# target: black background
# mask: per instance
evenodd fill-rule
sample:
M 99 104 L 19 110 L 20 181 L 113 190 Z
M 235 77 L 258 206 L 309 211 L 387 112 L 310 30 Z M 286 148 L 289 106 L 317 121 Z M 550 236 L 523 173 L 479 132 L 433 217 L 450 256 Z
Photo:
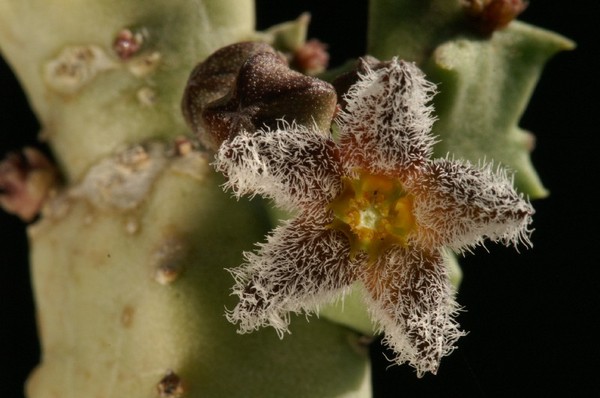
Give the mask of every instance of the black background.
M 598 82 L 599 62 L 593 58 L 598 52 L 600 6 L 594 1 L 551 1 L 532 0 L 521 19 L 557 32 L 576 41 L 579 47 L 575 51 L 561 53 L 550 60 L 520 125 L 537 135 L 537 146 L 532 156 L 534 164 L 551 194 L 549 198 L 535 201 L 533 248 L 518 254 L 512 249 L 491 245 L 461 260 L 465 277 L 457 300 L 467 309 L 460 317 L 461 326 L 471 333 L 459 341 L 459 349 L 443 360 L 439 374 L 418 379 L 408 366 L 388 367 L 383 348 L 375 342 L 372 349 L 374 390 L 375 398 L 437 396 L 458 397 L 545 396 L 563 391 L 569 397 L 600 396 L 597 362 L 600 356 L 599 284 L 596 269 L 600 265 L 598 251 L 598 204 L 595 193 L 598 181 L 597 124 L 592 123 L 598 115 Z M 0 211 L 0 367 L 0 397 L 19 398 L 25 377 L 40 358 L 27 263 L 27 245 L 23 224 L 16 218 Z M 365 52 L 367 1 L 327 0 L 258 0 L 257 25 L 262 29 L 279 22 L 296 18 L 302 11 L 311 11 L 312 19 L 309 35 L 328 43 L 334 66 Z M 16 81 L 5 64 L 0 63 L 0 154 L 27 144 L 34 144 L 38 126 Z

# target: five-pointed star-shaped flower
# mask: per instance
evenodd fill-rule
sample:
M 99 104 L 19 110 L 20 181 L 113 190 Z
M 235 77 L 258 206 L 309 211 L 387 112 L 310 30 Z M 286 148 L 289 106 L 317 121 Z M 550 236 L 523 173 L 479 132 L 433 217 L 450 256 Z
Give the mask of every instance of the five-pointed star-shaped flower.
M 430 160 L 435 140 L 430 131 L 434 120 L 429 102 L 436 89 L 414 64 L 395 59 L 372 67 L 365 62 L 358 80 L 344 97 L 346 105 L 335 120 L 340 134 L 335 140 L 330 132 L 310 126 L 281 122 L 278 127 L 239 132 L 223 142 L 216 156 L 215 167 L 228 178 L 226 186 L 238 196 L 259 194 L 272 199 L 279 206 L 295 212 L 295 217 L 275 229 L 256 252 L 245 253 L 246 264 L 232 270 L 236 282 L 232 292 L 240 298 L 237 306 L 227 314 L 229 321 L 239 324 L 240 332 L 247 332 L 270 324 L 282 335 L 288 328 L 290 312 L 315 312 L 319 305 L 341 296 L 354 282 L 361 281 L 367 293 L 365 299 L 372 316 L 385 335 L 385 341 L 396 354 L 395 362 L 412 364 L 420 377 L 426 372 L 436 373 L 441 358 L 451 352 L 457 339 L 463 334 L 454 318 L 458 309 L 442 252 L 446 246 L 458 253 L 480 244 L 486 239 L 506 244 L 529 243 L 529 226 L 534 211 L 528 201 L 515 191 L 507 174 L 488 165 L 477 166 L 448 158 Z

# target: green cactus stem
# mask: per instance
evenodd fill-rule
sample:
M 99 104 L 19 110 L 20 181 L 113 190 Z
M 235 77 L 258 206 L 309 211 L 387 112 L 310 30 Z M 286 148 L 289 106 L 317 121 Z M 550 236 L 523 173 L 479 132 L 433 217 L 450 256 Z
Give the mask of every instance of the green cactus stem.
M 274 40 L 291 28 L 298 29 L 298 23 L 260 35 L 254 31 L 254 4 L 251 0 L 103 1 L 38 2 L 4 1 L 0 3 L 0 48 L 21 82 L 42 127 L 41 137 L 52 148 L 65 182 L 46 205 L 40 219 L 29 228 L 33 285 L 37 306 L 42 354 L 41 362 L 26 384 L 29 398 L 62 397 L 304 397 L 309 396 L 370 397 L 370 371 L 367 349 L 359 333 L 324 320 L 294 321 L 293 334 L 282 343 L 273 330 L 242 336 L 223 316 L 225 308 L 235 305 L 229 293 L 233 279 L 225 269 L 240 264 L 243 250 L 250 250 L 268 231 L 268 217 L 261 202 L 237 202 L 221 191 L 221 182 L 209 165 L 210 160 L 186 137 L 191 137 L 181 113 L 180 103 L 188 76 L 197 63 L 221 46 L 259 36 Z
M 117 2 L 106 1 L 98 2 L 80 0 L 47 3 L 43 1 L 3 1 L 0 5 L 0 43 L 3 55 L 15 71 L 43 128 L 42 137 L 49 142 L 68 181 L 78 181 L 90 166 L 121 147 L 150 138 L 172 138 L 188 132 L 179 110 L 179 102 L 189 73 L 195 64 L 219 47 L 251 36 L 254 28 L 254 10 L 252 0 L 200 1 L 178 0 L 166 3 L 161 0 Z M 137 52 L 123 59 L 117 43 L 125 30 L 140 32 L 143 43 Z
M 425 71 L 429 79 L 438 85 L 439 94 L 434 98 L 437 120 L 433 131 L 441 139 L 436 148 L 436 155 L 464 158 L 476 163 L 484 159 L 507 167 L 515 172 L 515 185 L 532 199 L 545 197 L 548 193 L 536 173 L 529 156 L 534 147 L 535 137 L 517 126 L 546 62 L 557 52 L 574 48 L 573 42 L 557 34 L 516 21 L 490 35 L 481 35 L 471 22 L 460 1 L 433 0 L 418 2 L 407 0 L 375 0 L 370 2 L 370 16 L 368 54 L 384 59 L 394 56 L 417 62 Z
M 370 378 L 366 350 L 360 341 L 360 335 L 325 321 L 314 319 L 308 324 L 301 317 L 284 344 L 273 331 L 240 336 L 223 316 L 224 307 L 235 305 L 229 294 L 231 279 L 223 265 L 241 263 L 241 251 L 251 249 L 250 242 L 261 239 L 266 229 L 264 209 L 257 203 L 234 202 L 223 192 L 204 155 L 194 151 L 181 154 L 161 142 L 131 148 L 93 167 L 81 183 L 49 203 L 43 221 L 30 228 L 33 281 L 37 297 L 43 355 L 42 362 L 30 379 L 27 387 L 28 397 L 75 397 L 88 396 L 111 397 L 171 397 L 178 391 L 185 397 L 308 396 L 368 396 Z M 175 374 L 180 382 L 168 395 L 162 379 Z

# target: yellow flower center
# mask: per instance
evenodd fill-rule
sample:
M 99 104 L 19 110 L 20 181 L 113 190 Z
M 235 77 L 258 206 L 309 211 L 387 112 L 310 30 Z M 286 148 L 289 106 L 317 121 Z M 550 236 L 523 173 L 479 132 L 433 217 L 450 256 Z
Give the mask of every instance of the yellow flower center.
M 329 206 L 335 217 L 330 227 L 338 229 L 345 233 L 350 242 L 352 256 L 361 249 L 369 255 L 370 260 L 375 260 L 382 251 L 393 245 L 406 245 L 406 237 L 415 228 L 415 221 L 412 209 L 413 202 L 412 198 L 403 188 L 398 180 L 387 176 L 375 175 L 361 171 L 356 179 L 343 177 L 343 189 L 340 195 L 333 200 Z

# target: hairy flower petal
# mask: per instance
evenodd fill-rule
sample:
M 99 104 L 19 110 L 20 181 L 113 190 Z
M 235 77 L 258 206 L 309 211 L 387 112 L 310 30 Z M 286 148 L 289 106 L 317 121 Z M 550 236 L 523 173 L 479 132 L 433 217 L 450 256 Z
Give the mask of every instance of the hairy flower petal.
M 440 251 L 430 254 L 409 248 L 397 247 L 386 252 L 376 264 L 366 269 L 363 278 L 365 286 L 370 295 L 367 299 L 374 319 L 385 334 L 383 342 L 396 352 L 395 362 L 399 364 L 407 362 L 416 369 L 419 377 L 423 376 L 426 371 L 436 374 L 441 358 L 453 352 L 455 342 L 464 335 L 454 318 L 459 308 L 454 299 L 454 292 L 448 279 L 446 266 Z
M 433 110 L 429 103 L 435 90 L 434 85 L 426 80 L 423 73 L 414 64 L 395 59 L 372 68 L 365 62 L 362 69 L 367 70 L 350 89 L 344 98 L 347 103 L 345 108 L 338 117 L 341 133 L 340 137 L 345 161 L 349 170 L 356 168 L 366 169 L 375 173 L 396 175 L 401 171 L 408 171 L 427 162 L 432 153 L 432 147 L 435 141 L 430 132 L 434 119 L 431 114 Z
M 343 98 L 345 102 L 337 120 L 340 131 L 340 140 L 335 142 L 322 126 L 301 122 L 289 124 L 279 119 L 275 125 L 238 130 L 223 142 L 216 156 L 215 167 L 229 179 L 225 185 L 237 196 L 258 194 L 274 200 L 278 206 L 299 212 L 298 216 L 272 232 L 256 252 L 245 253 L 246 263 L 231 271 L 235 279 L 233 294 L 239 298 L 239 304 L 227 314 L 228 321 L 239 324 L 239 332 L 244 333 L 269 325 L 274 327 L 281 337 L 289 328 L 289 313 L 314 312 L 319 306 L 338 297 L 356 281 L 361 281 L 367 290 L 365 299 L 374 320 L 385 334 L 384 340 L 395 353 L 395 363 L 411 363 L 420 378 L 426 372 L 436 373 L 442 357 L 451 353 L 457 340 L 463 335 L 455 319 L 458 309 L 442 252 L 448 249 L 461 251 L 480 244 L 487 238 L 507 244 L 529 243 L 529 229 L 533 207 L 514 189 L 507 173 L 488 165 L 474 166 L 469 163 L 447 159 L 430 160 L 435 138 L 431 135 L 432 107 L 428 104 L 435 89 L 414 64 L 394 59 L 388 63 L 366 58 L 353 74 L 348 75 L 339 87 L 343 90 L 356 79 Z
M 349 251 L 346 239 L 342 233 L 327 227 L 327 219 L 311 219 L 297 218 L 275 229 L 264 244 L 260 244 L 257 253 L 245 253 L 247 263 L 231 271 L 235 279 L 233 294 L 239 296 L 239 302 L 233 310 L 227 313 L 228 320 L 233 323 L 239 323 L 239 332 L 244 333 L 269 325 L 274 327 L 281 337 L 289 325 L 289 312 L 298 313 L 302 311 L 309 313 L 317 310 L 319 305 L 335 299 L 356 280 L 358 267 L 350 260 Z
M 244 131 L 234 138 L 223 143 L 217 155 L 216 169 L 228 177 L 227 187 L 233 190 L 236 196 L 260 194 L 274 200 L 278 206 L 291 210 L 324 207 L 341 189 L 341 177 L 342 170 L 339 160 L 338 150 L 334 142 L 316 129 L 300 125 L 281 122 L 276 130 L 259 130 L 252 133 Z
M 476 167 L 467 162 L 456 161 L 447 159 L 438 159 L 429 163 L 419 175 L 407 183 L 408 187 L 414 197 L 414 212 L 417 223 L 422 230 L 417 239 L 425 247 L 444 245 L 458 251 L 481 244 L 485 238 L 508 245 L 521 242 L 530 247 L 529 236 L 531 232 L 528 228 L 534 210 L 528 201 L 514 189 L 511 179 L 500 169 L 494 170 L 491 164 Z

